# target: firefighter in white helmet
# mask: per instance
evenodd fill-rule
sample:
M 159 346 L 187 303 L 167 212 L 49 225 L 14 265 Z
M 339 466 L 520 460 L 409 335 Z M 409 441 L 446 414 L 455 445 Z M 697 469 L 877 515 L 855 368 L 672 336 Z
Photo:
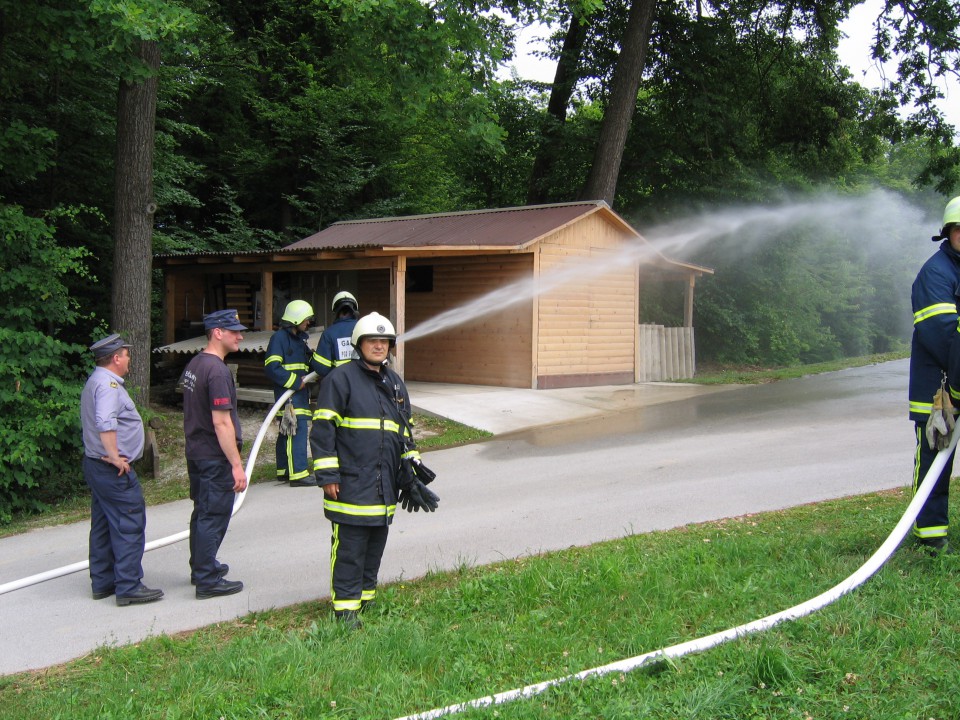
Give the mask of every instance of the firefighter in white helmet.
M 358 357 L 334 368 L 322 382 L 310 437 L 316 482 L 324 490 L 324 514 L 332 522 L 331 597 L 335 616 L 352 628 L 360 627 L 359 612 L 376 597 L 378 571 L 397 504 L 403 502 L 408 510 L 435 511 L 438 499 L 410 469 L 413 461 L 420 462 L 410 428 L 411 407 L 408 392 L 400 376 L 388 367 L 388 352 L 396 344 L 396 333 L 390 320 L 376 312 L 358 319 L 351 338 Z
M 958 303 L 960 299 L 960 197 L 955 197 L 946 205 L 940 232 L 931 239 L 941 243 L 938 251 L 925 262 L 914 282 L 911 295 L 914 318 L 914 329 L 911 348 L 909 388 L 910 418 L 914 421 L 917 446 L 914 456 L 913 488 L 915 492 L 938 454 L 936 431 L 927 437 L 927 425 L 933 426 L 938 414 L 943 414 L 943 394 L 947 395 L 947 406 L 951 393 L 954 401 L 960 396 L 954 393 L 960 389 L 960 337 L 958 333 Z M 931 493 L 916 518 L 913 533 L 919 546 L 936 554 L 950 551 L 948 540 L 948 497 L 953 458 L 952 453 Z M 952 417 L 952 407 L 947 411 Z
M 267 348 L 264 366 L 266 375 L 273 385 L 275 401 L 290 389 L 296 390 L 285 406 L 277 412 L 281 422 L 276 444 L 276 478 L 282 482 L 288 482 L 291 487 L 314 486 L 315 482 L 309 465 L 307 453 L 308 437 L 308 423 L 311 413 L 309 405 L 309 391 L 303 377 L 313 371 L 319 374 L 322 368 L 308 343 L 309 336 L 306 331 L 314 315 L 313 307 L 304 300 L 293 300 L 286 306 L 278 331 L 273 334 Z M 282 420 L 285 412 L 288 420 Z
M 350 292 L 341 291 L 334 296 L 331 307 L 335 320 L 325 329 L 321 335 L 314 358 L 320 367 L 319 375 L 322 379 L 335 367 L 350 361 L 353 356 L 352 334 L 357 322 L 359 309 L 357 300 Z

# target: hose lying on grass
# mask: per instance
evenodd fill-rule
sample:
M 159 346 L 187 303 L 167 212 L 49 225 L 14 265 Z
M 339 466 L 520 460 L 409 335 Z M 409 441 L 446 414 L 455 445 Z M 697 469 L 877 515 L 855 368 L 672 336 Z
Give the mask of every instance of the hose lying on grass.
M 75 563 L 0 585 L 0 595 L 37 584 L 49 580 L 84 570 L 89 567 L 89 560 Z M 246 478 L 251 478 L 258 453 L 264 437 L 271 421 L 286 401 L 296 390 L 290 389 L 283 394 L 269 410 L 252 446 L 245 468 Z M 149 551 L 176 543 L 189 538 L 189 529 L 179 533 L 145 543 L 144 552 Z M 236 495 L 231 517 L 237 514 L 243 504 L 247 490 L 246 489 Z M 304 377 L 304 382 L 312 382 L 316 377 L 316 373 L 310 373 Z
M 881 568 L 902 542 L 930 494 L 941 472 L 957 444 L 960 430 L 954 428 L 948 446 L 939 452 L 900 520 L 885 541 L 861 567 L 844 580 L 818 596 L 780 612 L 714 634 L 566 676 L 504 692 L 399 718 L 395 720 L 428 720 L 458 713 L 467 709 L 494 706 L 537 695 L 550 688 L 567 682 L 634 670 L 665 660 L 703 651 L 728 641 L 769 629 L 784 621 L 798 619 L 825 607 L 860 586 Z

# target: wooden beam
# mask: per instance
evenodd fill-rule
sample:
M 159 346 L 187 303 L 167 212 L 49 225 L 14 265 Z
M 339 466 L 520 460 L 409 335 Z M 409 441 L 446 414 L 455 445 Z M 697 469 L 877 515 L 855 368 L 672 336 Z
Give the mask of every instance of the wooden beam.
M 272 322 L 273 316 L 273 272 L 265 270 L 261 273 L 262 317 L 262 330 L 272 330 L 273 326 Z
M 695 289 L 696 277 L 691 273 L 688 277 L 688 281 L 685 287 L 684 298 L 684 327 L 693 327 L 694 287 Z
M 402 336 L 406 330 L 405 319 L 406 256 L 397 256 L 392 264 L 390 276 L 390 314 L 395 326 L 398 336 Z M 394 368 L 403 378 L 405 357 L 404 344 L 401 340 L 395 347 L 395 357 Z
M 175 313 L 175 304 L 176 282 L 175 276 L 168 273 L 164 273 L 164 282 L 163 343 L 165 345 L 173 343 L 175 339 L 176 318 Z

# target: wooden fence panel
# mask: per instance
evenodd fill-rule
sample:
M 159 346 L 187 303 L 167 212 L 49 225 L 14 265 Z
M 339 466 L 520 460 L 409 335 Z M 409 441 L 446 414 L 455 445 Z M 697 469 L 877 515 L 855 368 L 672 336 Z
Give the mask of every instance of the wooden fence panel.
M 640 324 L 639 335 L 636 381 L 641 382 L 663 381 L 692 378 L 695 373 L 695 352 L 694 329 L 690 327 L 666 327 L 658 325 Z

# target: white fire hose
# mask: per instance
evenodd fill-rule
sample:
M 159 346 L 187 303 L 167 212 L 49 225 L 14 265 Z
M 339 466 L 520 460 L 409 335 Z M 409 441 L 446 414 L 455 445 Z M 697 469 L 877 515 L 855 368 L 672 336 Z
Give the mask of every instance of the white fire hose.
M 537 695 L 552 687 L 571 681 L 630 671 L 667 659 L 703 651 L 728 641 L 769 629 L 784 621 L 798 619 L 825 607 L 860 586 L 881 568 L 899 546 L 931 492 L 960 437 L 960 423 L 952 434 L 947 448 L 939 452 L 900 520 L 885 541 L 859 569 L 832 588 L 809 600 L 785 610 L 721 632 L 566 676 L 476 699 L 403 717 L 395 720 L 428 720 L 458 713 L 467 709 L 494 706 Z
M 247 488 L 236 495 L 231 517 L 237 514 L 242 506 L 244 501 L 259 450 L 269 425 L 288 398 L 292 396 L 295 390 L 291 389 L 283 394 L 270 409 L 259 431 L 251 449 L 245 468 L 245 473 L 248 480 Z M 0 585 L 0 595 L 83 570 L 89 568 L 89 560 L 75 563 Z M 190 534 L 189 529 L 169 536 L 145 543 L 144 552 L 149 551 L 179 542 L 188 538 Z M 316 379 L 316 372 L 304 376 L 303 380 L 309 383 Z

